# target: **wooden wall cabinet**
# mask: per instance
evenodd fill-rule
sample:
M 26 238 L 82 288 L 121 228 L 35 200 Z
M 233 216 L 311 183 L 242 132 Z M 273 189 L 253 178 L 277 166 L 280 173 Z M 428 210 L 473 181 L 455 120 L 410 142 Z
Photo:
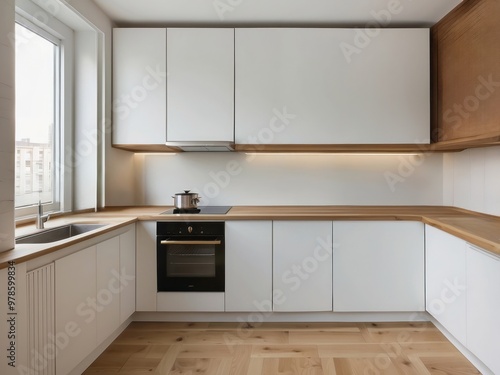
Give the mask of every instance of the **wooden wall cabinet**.
M 431 29 L 432 63 L 432 103 L 432 136 L 435 149 L 446 150 L 459 150 L 470 147 L 487 146 L 500 143 L 500 111 L 498 110 L 500 101 L 500 50 L 498 46 L 500 42 L 500 2 L 495 0 L 466 0 Z

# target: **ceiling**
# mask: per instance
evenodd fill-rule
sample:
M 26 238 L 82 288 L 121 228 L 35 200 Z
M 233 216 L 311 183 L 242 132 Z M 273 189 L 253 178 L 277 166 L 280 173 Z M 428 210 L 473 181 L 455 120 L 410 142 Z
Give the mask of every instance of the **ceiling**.
M 455 7 L 462 0 L 140 0 L 92 0 L 119 26 L 128 26 L 191 24 L 230 25 L 299 25 L 310 24 L 338 26 L 364 26 L 371 25 L 400 27 L 401 26 L 430 26 L 434 24 Z

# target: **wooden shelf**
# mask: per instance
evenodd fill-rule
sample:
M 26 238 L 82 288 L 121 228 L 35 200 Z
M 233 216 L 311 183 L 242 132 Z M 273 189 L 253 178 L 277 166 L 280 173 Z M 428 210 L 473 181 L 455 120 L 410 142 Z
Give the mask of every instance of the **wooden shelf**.
M 461 151 L 470 148 L 486 147 L 500 144 L 500 132 L 496 132 L 485 134 L 446 141 L 436 142 L 431 145 L 435 151 Z
M 235 150 L 240 152 L 257 153 L 418 153 L 431 152 L 435 151 L 432 144 L 283 144 L 277 145 L 247 144 L 245 145 L 235 144 Z
M 112 147 L 119 149 L 127 151 L 136 152 L 143 152 L 148 153 L 146 152 L 157 153 L 172 153 L 183 152 L 179 149 L 174 147 L 167 146 L 164 144 L 146 144 L 148 145 L 140 144 L 113 144 Z
M 500 145 L 500 132 L 494 132 L 489 134 L 427 144 L 282 144 L 278 145 L 264 144 L 238 144 L 234 145 L 235 152 L 258 153 L 322 153 L 329 154 L 338 153 L 354 154 L 365 153 L 395 153 L 431 153 L 458 152 L 469 148 L 488 147 L 486 146 Z M 160 144 L 156 145 L 138 145 L 112 145 L 116 148 L 132 152 L 157 153 L 178 153 L 185 152 L 178 148 Z

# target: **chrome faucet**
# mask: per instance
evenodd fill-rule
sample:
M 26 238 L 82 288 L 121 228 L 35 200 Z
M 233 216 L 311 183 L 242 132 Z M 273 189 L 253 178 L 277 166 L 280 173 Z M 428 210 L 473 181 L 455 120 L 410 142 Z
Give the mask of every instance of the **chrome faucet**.
M 39 229 L 44 229 L 44 224 L 50 217 L 50 215 L 43 215 L 43 208 L 40 200 L 38 203 L 38 211 L 36 219 L 36 228 Z

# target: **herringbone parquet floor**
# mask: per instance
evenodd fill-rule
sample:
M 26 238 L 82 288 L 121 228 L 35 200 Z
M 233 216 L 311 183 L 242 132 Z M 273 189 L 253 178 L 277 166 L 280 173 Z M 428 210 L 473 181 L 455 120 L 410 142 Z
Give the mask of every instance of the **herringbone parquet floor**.
M 83 374 L 89 375 L 118 374 L 141 375 L 145 374 L 184 375 L 330 375 L 455 374 L 480 374 L 471 364 L 439 331 L 435 326 L 428 322 L 394 323 L 269 323 L 253 325 L 230 323 L 155 323 L 135 322 L 130 325 Z

